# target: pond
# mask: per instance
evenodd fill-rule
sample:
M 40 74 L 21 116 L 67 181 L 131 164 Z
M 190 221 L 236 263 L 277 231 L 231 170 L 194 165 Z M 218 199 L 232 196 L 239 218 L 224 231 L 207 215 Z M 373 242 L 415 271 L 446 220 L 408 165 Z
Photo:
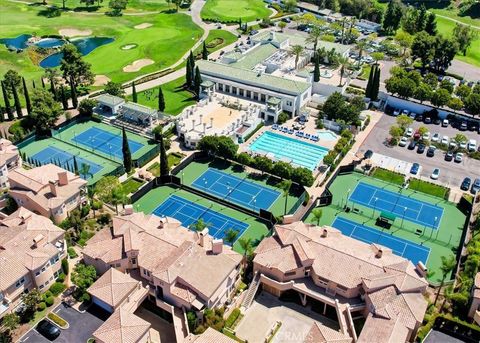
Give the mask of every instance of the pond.
M 75 45 L 81 54 L 85 56 L 91 52 L 98 47 L 113 42 L 114 40 L 113 38 L 105 37 L 89 37 L 87 38 L 82 38 L 71 40 L 71 43 Z M 48 68 L 57 67 L 60 63 L 63 57 L 63 53 L 59 52 L 51 55 L 42 60 L 39 65 L 44 68 Z
M 28 39 L 32 37 L 32 36 L 27 34 L 23 34 L 13 38 L 8 38 L 0 39 L 0 44 L 4 44 L 8 49 L 24 49 L 28 47 Z

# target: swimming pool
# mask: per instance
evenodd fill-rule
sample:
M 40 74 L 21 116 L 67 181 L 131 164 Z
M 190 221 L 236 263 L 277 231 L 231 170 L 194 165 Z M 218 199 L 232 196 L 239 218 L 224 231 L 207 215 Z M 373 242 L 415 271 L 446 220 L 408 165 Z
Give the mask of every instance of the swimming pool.
M 254 152 L 264 152 L 273 154 L 276 159 L 288 158 L 295 164 L 299 166 L 314 170 L 323 159 L 324 156 L 328 153 L 328 149 L 320 146 L 311 144 L 297 139 L 267 131 L 266 131 L 253 142 L 250 146 L 250 150 Z
M 336 134 L 330 131 L 318 131 L 317 134 L 320 140 L 332 141 L 337 139 L 338 137 Z

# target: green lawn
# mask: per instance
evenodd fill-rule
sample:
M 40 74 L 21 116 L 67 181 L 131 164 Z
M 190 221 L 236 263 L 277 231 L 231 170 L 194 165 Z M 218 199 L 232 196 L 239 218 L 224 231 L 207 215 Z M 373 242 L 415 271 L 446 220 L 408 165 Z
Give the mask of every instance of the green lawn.
M 40 14 L 43 6 L 29 6 L 25 4 L 3 1 L 0 4 L 0 12 L 5 20 L 0 20 L 0 38 L 11 38 L 22 34 L 51 35 L 58 34 L 60 29 L 68 28 L 92 31 L 92 36 L 99 36 L 114 37 L 114 42 L 107 44 L 96 49 L 86 56 L 85 60 L 92 64 L 92 70 L 95 74 L 104 75 L 117 82 L 124 82 L 144 74 L 168 67 L 177 61 L 185 52 L 189 50 L 202 35 L 203 30 L 191 21 L 190 16 L 180 13 L 168 14 L 166 13 L 116 17 L 111 17 L 98 13 L 76 12 L 63 12 L 60 17 L 46 18 Z M 16 70 L 28 80 L 36 79 L 38 84 L 44 69 L 33 63 L 30 55 L 31 49 L 27 49 L 21 53 L 14 53 L 7 51 L 6 46 L 0 45 L 0 76 L 10 69 Z M 124 72 L 123 68 L 135 61 L 144 58 L 154 60 L 154 63 L 135 72 Z M 151 23 L 151 27 L 143 29 L 137 29 L 133 27 L 143 23 Z M 128 44 L 138 44 L 136 48 L 122 51 L 121 47 Z
M 240 17 L 243 22 L 247 22 L 261 19 L 269 17 L 272 13 L 270 9 L 267 8 L 265 3 L 261 0 L 239 0 L 235 1 L 229 0 L 208 0 L 202 10 L 201 15 L 204 20 L 214 20 L 224 22 L 229 22 L 238 21 Z
M 233 43 L 238 39 L 235 35 L 228 31 L 224 30 L 215 29 L 210 31 L 206 39 L 206 43 L 209 54 Z M 200 46 L 194 51 L 194 55 L 202 53 L 202 46 Z
M 405 178 L 403 174 L 396 173 L 382 168 L 376 168 L 372 174 L 372 177 L 391 183 L 399 185 L 403 185 Z
M 164 112 L 171 115 L 178 115 L 186 107 L 196 103 L 193 93 L 184 89 L 183 86 L 185 82 L 185 78 L 183 77 L 161 85 L 162 91 L 164 95 L 165 103 L 166 107 Z M 138 103 L 156 109 L 158 108 L 158 88 L 153 88 L 137 93 L 138 99 Z M 132 95 L 128 96 L 128 100 L 132 100 Z
M 429 279 L 433 283 L 438 283 L 438 279 L 441 275 L 440 269 L 441 265 L 441 256 L 454 255 L 460 244 L 463 227 L 466 217 L 454 204 L 439 198 L 408 189 L 401 192 L 404 196 L 432 204 L 443 208 L 443 215 L 440 220 L 438 230 L 433 230 L 400 217 L 395 220 L 390 230 L 383 230 L 384 234 L 396 236 L 430 248 L 430 254 L 427 261 L 427 268 L 436 273 Z M 320 221 L 320 225 L 331 225 L 337 216 L 341 216 L 345 218 L 378 230 L 381 232 L 381 228 L 376 226 L 375 220 L 379 213 L 378 208 L 375 215 L 372 208 L 357 204 L 353 204 L 358 211 L 344 212 L 343 207 L 346 202 L 346 195 L 349 189 L 354 190 L 358 182 L 364 182 L 394 192 L 399 192 L 401 187 L 358 173 L 338 176 L 329 188 L 333 195 L 332 204 L 326 207 L 322 207 L 323 215 Z M 308 215 L 307 222 L 316 223 L 312 214 Z M 348 201 L 348 206 L 352 207 L 352 203 Z
M 123 189 L 125 192 L 125 194 L 128 194 L 136 192 L 145 182 L 137 179 L 135 179 L 132 177 L 131 177 L 122 183 Z
M 249 225 L 249 226 L 240 238 L 251 238 L 256 246 L 263 238 L 269 234 L 269 230 L 264 224 L 252 217 L 240 212 L 203 198 L 188 192 L 168 186 L 162 186 L 152 190 L 136 202 L 134 204 L 135 211 L 141 211 L 148 214 L 151 213 L 172 194 L 183 198 L 222 214 L 236 219 Z M 240 253 L 243 253 L 243 252 L 238 241 L 234 244 L 234 250 Z
M 222 160 L 217 160 L 210 162 L 206 161 L 204 162 L 195 161 L 186 166 L 183 170 L 183 177 L 181 172 L 177 176 L 182 177 L 184 184 L 191 186 L 193 182 L 205 172 L 209 168 L 213 168 L 241 179 L 245 179 L 245 182 L 259 183 L 262 186 L 270 188 L 280 193 L 279 197 L 277 199 L 268 210 L 272 212 L 276 216 L 283 216 L 285 209 L 285 198 L 281 190 L 276 186 L 278 182 L 273 180 L 272 178 L 268 178 L 267 175 L 253 175 L 239 169 L 238 166 L 233 166 L 229 163 Z M 287 213 L 293 213 L 301 204 L 304 194 L 299 194 L 292 190 L 287 199 Z
M 441 198 L 444 198 L 448 190 L 447 188 L 442 186 L 418 179 L 411 179 L 409 185 L 409 189 L 416 191 L 425 193 L 434 196 Z
M 168 5 L 167 0 L 129 0 L 127 7 L 123 12 L 126 13 L 138 12 L 147 11 L 163 11 L 174 8 L 174 5 Z M 109 1 L 102 1 L 98 3 L 97 0 L 94 5 L 87 7 L 86 8 L 85 3 L 81 3 L 80 0 L 66 0 L 66 6 L 67 10 L 80 11 L 87 11 L 93 13 L 102 13 L 110 11 L 110 8 L 108 7 Z M 47 3 L 53 4 L 62 9 L 63 0 L 51 0 Z

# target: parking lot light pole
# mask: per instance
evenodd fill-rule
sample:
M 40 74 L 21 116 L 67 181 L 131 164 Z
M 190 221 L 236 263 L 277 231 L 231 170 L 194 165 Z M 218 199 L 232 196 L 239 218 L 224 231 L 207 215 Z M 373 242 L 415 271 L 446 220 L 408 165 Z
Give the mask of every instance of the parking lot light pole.
M 375 215 L 376 205 L 378 199 L 376 196 L 374 200 L 374 205 L 373 209 L 372 218 L 373 219 Z
M 436 223 L 437 223 L 438 218 L 437 215 L 434 219 L 434 226 L 432 227 L 431 234 L 429 239 L 433 238 L 432 237 L 434 228 L 436 227 Z

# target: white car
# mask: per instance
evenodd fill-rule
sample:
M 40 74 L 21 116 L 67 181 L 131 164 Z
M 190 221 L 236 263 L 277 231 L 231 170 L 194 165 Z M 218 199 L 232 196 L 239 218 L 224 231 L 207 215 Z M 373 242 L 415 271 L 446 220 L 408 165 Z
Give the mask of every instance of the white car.
M 477 150 L 477 141 L 474 139 L 470 139 L 469 144 L 468 142 L 467 148 L 469 152 L 473 152 Z
M 443 136 L 441 140 L 441 144 L 448 145 L 449 143 L 449 137 L 447 136 Z
M 459 163 L 463 161 L 463 153 L 459 153 L 461 152 L 457 153 L 456 152 L 454 159 L 455 162 Z
M 413 128 L 409 127 L 405 132 L 405 136 L 407 137 L 411 137 L 412 136 L 414 132 Z
M 409 116 L 410 118 L 415 119 L 417 115 L 415 112 L 410 112 Z
M 442 127 L 448 127 L 449 123 L 449 120 L 448 119 L 444 119 L 442 122 Z
M 457 144 L 455 142 L 451 141 L 449 145 L 449 149 L 451 150 L 455 150 L 457 148 Z
M 399 109 L 395 109 L 393 113 L 393 116 L 398 116 L 400 114 L 400 110 Z
M 431 177 L 433 180 L 437 180 L 439 176 L 440 172 L 440 169 L 439 168 L 435 168 L 432 173 L 431 176 Z
M 426 132 L 422 137 L 423 140 L 430 140 L 430 132 Z
M 466 149 L 467 147 L 467 143 L 465 140 L 463 143 L 462 141 L 459 145 L 460 148 L 462 149 Z
M 408 142 L 408 138 L 406 137 L 402 137 L 400 140 L 398 145 L 401 147 L 405 147 L 406 146 Z
M 434 142 L 438 142 L 440 139 L 440 134 L 438 133 L 436 133 L 432 135 L 431 141 Z
M 402 115 L 404 115 L 408 116 L 410 112 L 411 111 L 409 111 L 405 109 L 402 111 Z

